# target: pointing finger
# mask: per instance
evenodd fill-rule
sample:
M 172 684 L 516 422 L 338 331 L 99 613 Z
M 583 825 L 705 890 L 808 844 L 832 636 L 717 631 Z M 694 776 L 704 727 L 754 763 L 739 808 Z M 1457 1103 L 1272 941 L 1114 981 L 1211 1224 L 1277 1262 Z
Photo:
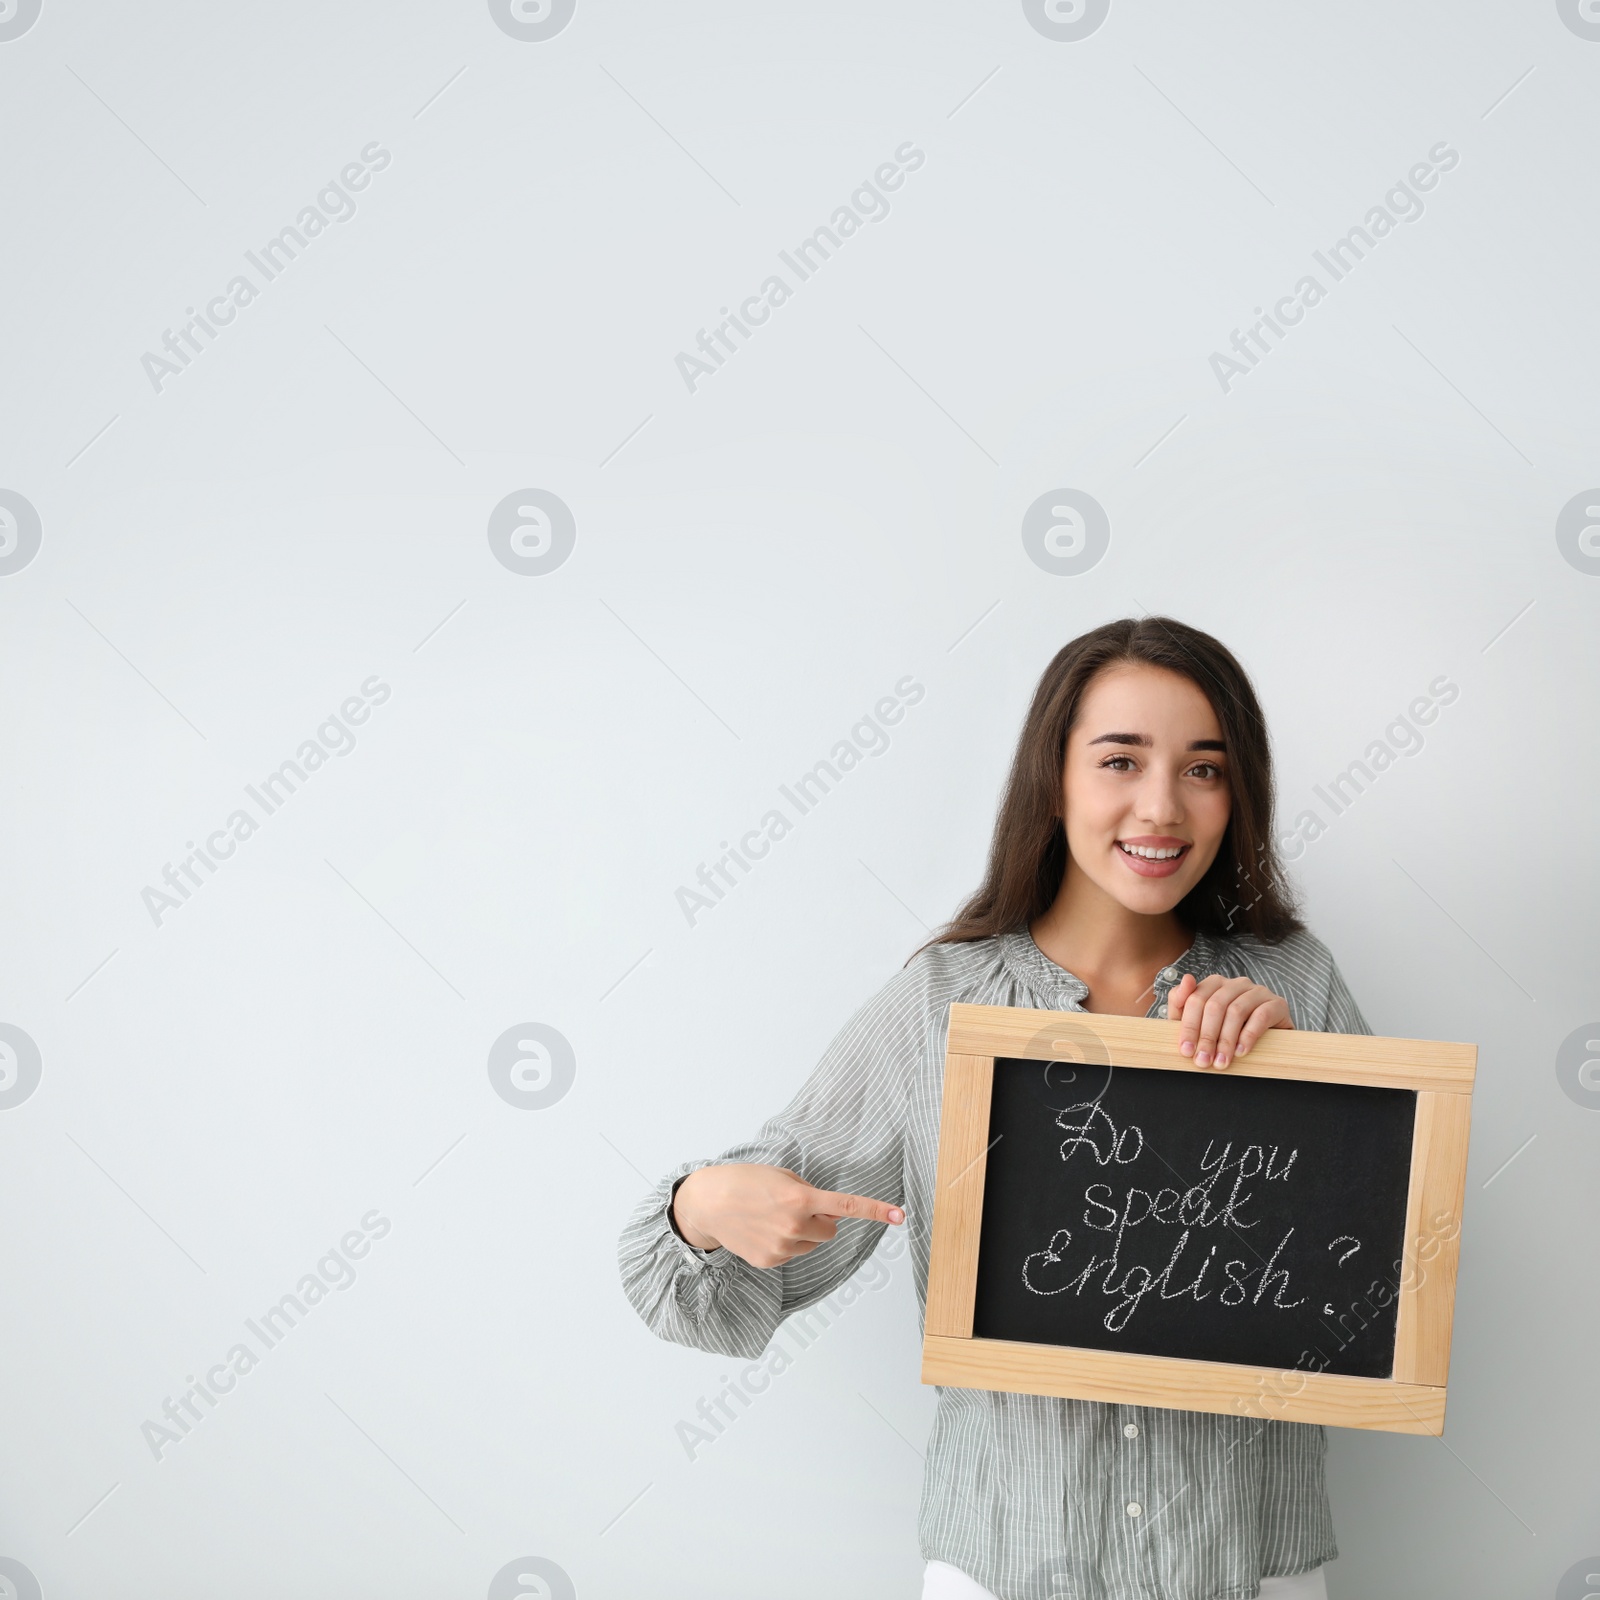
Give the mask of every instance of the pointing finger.
M 904 1222 L 903 1208 L 871 1198 L 846 1193 L 818 1190 L 815 1193 L 814 1213 L 835 1218 L 859 1218 L 891 1224 Z

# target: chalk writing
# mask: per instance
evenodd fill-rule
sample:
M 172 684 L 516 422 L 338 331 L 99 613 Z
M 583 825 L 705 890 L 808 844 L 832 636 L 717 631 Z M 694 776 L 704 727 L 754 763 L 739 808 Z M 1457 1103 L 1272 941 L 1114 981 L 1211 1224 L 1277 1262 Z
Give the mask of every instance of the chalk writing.
M 1373 1086 L 1136 1068 L 1104 1063 L 1041 1095 L 1041 1065 L 1056 1069 L 1054 1032 L 1050 1059 L 996 1058 L 992 1089 L 972 1336 L 1248 1365 L 1273 1373 L 1273 1385 L 1247 1407 L 1255 1417 L 1295 1417 L 1299 1390 L 1318 1371 L 1370 1377 L 1391 1376 L 1399 1306 L 1423 1272 L 1437 1277 L 1443 1257 L 1435 1239 L 1411 1241 L 1405 1224 L 1416 1093 Z
M 1109 1115 L 1095 1101 L 1080 1103 L 1063 1109 L 1055 1120 L 1071 1135 L 1061 1146 L 1061 1157 L 1065 1162 L 1079 1148 L 1088 1146 L 1098 1164 L 1103 1166 L 1115 1162 L 1126 1164 L 1136 1160 L 1143 1150 L 1143 1133 L 1136 1127 L 1119 1131 Z M 1067 1119 L 1087 1109 L 1089 1116 L 1075 1125 Z M 1127 1148 L 1130 1137 L 1135 1141 L 1132 1148 Z
M 1259 1175 L 1263 1182 L 1287 1182 L 1299 1152 L 1297 1147 L 1280 1163 L 1281 1146 L 1250 1143 L 1234 1154 L 1234 1142 L 1209 1139 L 1199 1163 L 1203 1177 L 1183 1190 L 1165 1185 L 1153 1191 L 1131 1184 L 1119 1195 L 1112 1183 L 1090 1183 L 1082 1192 L 1087 1205 L 1080 1222 L 1087 1228 L 1114 1236 L 1104 1258 L 1092 1247 L 1086 1260 L 1068 1260 L 1073 1233 L 1066 1227 L 1055 1230 L 1048 1245 L 1023 1259 L 1023 1285 L 1035 1295 L 1083 1294 L 1092 1287 L 1116 1300 L 1102 1320 L 1110 1333 L 1123 1330 L 1152 1291 L 1162 1300 L 1210 1298 L 1213 1287 L 1201 1288 L 1220 1247 L 1212 1243 L 1189 1283 L 1173 1287 L 1194 1265 L 1178 1266 L 1194 1231 L 1215 1228 L 1231 1232 L 1255 1228 L 1260 1220 L 1244 1215 L 1253 1193 L 1245 1184 Z M 1144 1131 L 1135 1123 L 1121 1127 L 1099 1101 L 1081 1103 L 1061 1110 L 1055 1121 L 1069 1136 L 1059 1148 L 1064 1163 L 1086 1148 L 1098 1166 L 1134 1163 L 1145 1151 Z M 1295 1230 L 1291 1225 L 1266 1260 L 1255 1265 L 1240 1257 L 1226 1257 L 1219 1268 L 1225 1283 L 1213 1278 L 1218 1304 L 1226 1306 L 1260 1305 L 1270 1290 L 1269 1306 L 1286 1311 L 1304 1303 L 1305 1297 L 1285 1299 L 1290 1273 L 1275 1264 Z M 1123 1267 L 1122 1257 L 1127 1233 L 1148 1223 L 1181 1230 L 1159 1272 L 1137 1263 Z

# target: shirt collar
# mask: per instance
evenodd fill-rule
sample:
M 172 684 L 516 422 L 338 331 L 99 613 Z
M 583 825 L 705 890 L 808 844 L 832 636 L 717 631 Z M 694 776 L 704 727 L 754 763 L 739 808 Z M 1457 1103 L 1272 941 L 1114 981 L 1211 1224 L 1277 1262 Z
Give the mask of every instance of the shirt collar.
M 1048 1000 L 1053 1008 L 1079 1010 L 1088 994 L 1088 987 L 1079 977 L 1056 963 L 1039 948 L 1026 926 L 999 935 L 998 944 L 1006 968 L 1024 987 Z M 1214 945 L 1203 931 L 1195 931 L 1190 948 L 1156 975 L 1153 987 L 1153 1011 L 1158 1017 L 1165 1005 L 1168 991 L 1188 972 L 1198 979 L 1217 969 Z

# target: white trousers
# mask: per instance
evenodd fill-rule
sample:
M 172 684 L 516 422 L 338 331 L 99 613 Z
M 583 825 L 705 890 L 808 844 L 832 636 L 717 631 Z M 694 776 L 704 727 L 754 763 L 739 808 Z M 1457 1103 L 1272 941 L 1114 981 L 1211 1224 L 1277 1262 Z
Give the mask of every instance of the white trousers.
M 991 1594 L 958 1568 L 936 1560 L 927 1563 L 922 1600 L 996 1600 Z M 1307 1572 L 1291 1576 L 1268 1576 L 1261 1579 L 1258 1600 L 1327 1600 L 1324 1569 L 1320 1566 Z

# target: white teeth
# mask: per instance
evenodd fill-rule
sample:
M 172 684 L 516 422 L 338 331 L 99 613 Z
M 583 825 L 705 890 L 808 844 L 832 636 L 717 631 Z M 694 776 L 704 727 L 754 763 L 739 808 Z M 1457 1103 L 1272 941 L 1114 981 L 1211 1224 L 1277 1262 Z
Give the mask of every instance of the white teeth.
M 1182 853 L 1182 847 L 1164 848 L 1137 846 L 1119 842 L 1119 847 L 1127 853 L 1151 860 L 1162 860 L 1173 859 Z

